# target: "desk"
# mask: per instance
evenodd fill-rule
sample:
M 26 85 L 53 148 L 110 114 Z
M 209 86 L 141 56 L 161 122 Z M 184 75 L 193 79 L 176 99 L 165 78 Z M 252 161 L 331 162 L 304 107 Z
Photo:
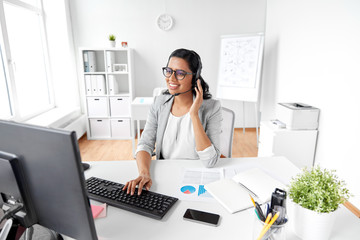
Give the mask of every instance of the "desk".
M 140 138 L 140 120 L 147 120 L 147 118 L 151 105 L 153 102 L 154 98 L 152 97 L 136 97 L 133 101 L 131 105 L 131 113 L 132 121 L 137 121 L 137 131 L 138 141 Z M 132 146 L 133 144 L 133 155 L 135 158 L 135 138 L 134 134 L 132 134 L 133 137 L 132 142 L 133 140 Z
M 96 229 L 99 237 L 104 240 L 113 239 L 139 239 L 156 240 L 167 239 L 175 240 L 179 239 L 196 240 L 202 239 L 207 240 L 217 239 L 215 240 L 226 239 L 251 240 L 255 213 L 253 208 L 233 214 L 228 213 L 218 202 L 198 202 L 179 200 L 165 216 L 162 220 L 156 220 L 113 207 L 109 206 L 106 218 L 98 219 L 95 220 Z M 153 182 L 152 191 L 170 195 L 174 195 L 174 188 L 176 188 L 181 180 L 181 174 L 182 168 L 192 168 L 203 167 L 201 161 L 191 160 L 153 160 L 151 164 L 151 171 Z M 260 165 L 285 180 L 289 181 L 299 170 L 289 161 L 283 157 L 265 157 L 263 158 L 251 158 L 221 159 L 215 167 L 224 167 L 235 166 L 239 164 L 244 164 L 250 167 Z M 86 178 L 94 176 L 123 183 L 137 176 L 138 176 L 136 162 L 132 160 L 130 161 L 115 161 L 91 162 L 91 168 L 84 173 Z M 333 231 L 331 240 L 359 239 L 360 233 L 360 220 L 343 206 L 340 210 L 336 225 Z M 186 208 L 190 208 L 217 213 L 221 215 L 220 223 L 218 227 L 214 227 L 182 220 Z M 287 240 L 299 240 L 292 232 L 290 227 L 287 227 Z

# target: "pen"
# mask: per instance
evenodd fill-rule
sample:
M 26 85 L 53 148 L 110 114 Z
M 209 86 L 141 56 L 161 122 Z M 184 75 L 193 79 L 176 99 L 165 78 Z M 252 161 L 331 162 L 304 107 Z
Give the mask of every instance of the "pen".
M 256 202 L 254 200 L 250 194 L 249 195 L 250 197 L 256 210 L 255 211 L 257 215 L 261 221 L 265 221 L 265 217 L 261 209 L 260 205 Z
M 260 206 L 257 202 L 255 202 L 256 206 L 256 210 L 257 210 L 261 221 L 265 221 L 265 217 Z
M 258 236 L 257 240 L 261 240 L 261 239 L 273 224 L 279 216 L 279 212 L 277 212 L 274 216 L 269 223 L 270 224 L 264 224 L 264 226 L 260 233 L 259 238 Z
M 270 204 L 268 203 L 266 204 L 267 208 L 266 215 L 269 215 L 270 211 L 271 213 Z
M 257 209 L 254 209 L 257 216 L 259 220 L 261 220 L 259 215 L 256 210 Z

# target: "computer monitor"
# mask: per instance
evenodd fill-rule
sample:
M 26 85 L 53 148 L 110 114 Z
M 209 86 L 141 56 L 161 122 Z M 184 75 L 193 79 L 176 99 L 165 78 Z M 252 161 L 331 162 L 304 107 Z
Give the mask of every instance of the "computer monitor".
M 17 221 L 20 225 L 26 228 L 32 226 L 37 221 L 26 180 L 25 179 L 23 172 L 16 155 L 0 151 L 0 203 L 1 209 L 7 212 L 16 212 L 12 215 Z
M 28 216 L 27 223 L 35 222 L 45 227 L 72 238 L 88 240 L 97 238 L 94 222 L 85 185 L 85 180 L 78 146 L 77 142 L 76 133 L 63 130 L 47 128 L 0 120 L 0 150 L 3 158 L 16 158 L 23 173 L 24 180 L 26 183 L 26 191 L 29 195 L 30 201 L 23 199 L 24 205 L 33 210 Z M 7 191 L 19 193 L 18 189 L 8 189 L 16 185 L 10 185 L 1 179 L 6 175 L 2 174 L 0 176 L 0 205 L 8 200 L 8 195 Z

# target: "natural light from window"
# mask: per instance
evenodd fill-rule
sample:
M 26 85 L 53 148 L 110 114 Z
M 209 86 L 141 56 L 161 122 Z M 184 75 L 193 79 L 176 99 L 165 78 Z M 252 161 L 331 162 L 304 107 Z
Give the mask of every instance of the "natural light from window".
M 38 0 L 21 0 L 22 2 L 33 5 L 34 6 L 38 6 L 39 2 Z
M 14 69 L 14 75 L 17 97 L 19 106 L 18 107 L 19 113 L 22 117 L 43 111 L 51 106 L 51 101 L 47 77 L 47 67 L 45 63 L 44 40 L 42 37 L 41 19 L 38 14 L 27 9 L 10 4 L 4 3 L 5 18 L 7 26 L 7 31 L 9 39 L 11 56 L 12 60 L 12 65 Z
M 12 114 L 11 113 L 10 103 L 9 98 L 8 89 L 5 72 L 4 67 L 4 61 L 1 50 L 2 50 L 1 44 L 0 46 L 0 118 L 10 118 Z

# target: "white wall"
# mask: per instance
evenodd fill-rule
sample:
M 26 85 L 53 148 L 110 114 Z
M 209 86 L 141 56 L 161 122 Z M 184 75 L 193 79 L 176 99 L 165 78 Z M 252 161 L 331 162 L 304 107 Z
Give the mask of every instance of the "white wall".
M 122 41 L 127 41 L 129 46 L 135 50 L 135 96 L 151 96 L 153 88 L 160 86 L 166 86 L 161 71 L 161 67 L 165 66 L 170 53 L 177 48 L 187 48 L 195 50 L 201 56 L 203 63 L 203 76 L 210 86 L 211 93 L 216 97 L 216 93 L 220 48 L 220 36 L 222 35 L 263 32 L 265 28 L 265 22 L 266 0 L 167 0 L 104 0 L 100 1 L 92 0 L 71 0 L 70 7 L 76 48 L 81 47 L 91 47 L 108 46 L 107 35 L 112 34 L 116 35 L 118 44 Z M 167 32 L 159 30 L 156 25 L 156 19 L 161 13 L 166 13 L 174 17 L 175 23 L 174 28 Z M 223 105 L 237 112 L 236 127 L 242 127 L 242 102 L 224 101 Z M 253 105 L 246 104 L 247 118 L 245 122 L 247 127 L 255 127 Z
M 360 163 L 359 147 L 360 125 L 360 96 L 359 92 L 360 66 L 360 0 L 315 0 L 270 0 L 267 7 L 266 45 L 263 84 L 263 119 L 269 119 L 274 117 L 274 107 L 276 102 L 302 102 L 320 108 L 319 135 L 315 162 L 324 167 L 336 169 L 339 176 L 346 181 L 352 193 L 356 195 L 356 199 L 351 200 L 360 208 L 360 180 L 359 169 Z

